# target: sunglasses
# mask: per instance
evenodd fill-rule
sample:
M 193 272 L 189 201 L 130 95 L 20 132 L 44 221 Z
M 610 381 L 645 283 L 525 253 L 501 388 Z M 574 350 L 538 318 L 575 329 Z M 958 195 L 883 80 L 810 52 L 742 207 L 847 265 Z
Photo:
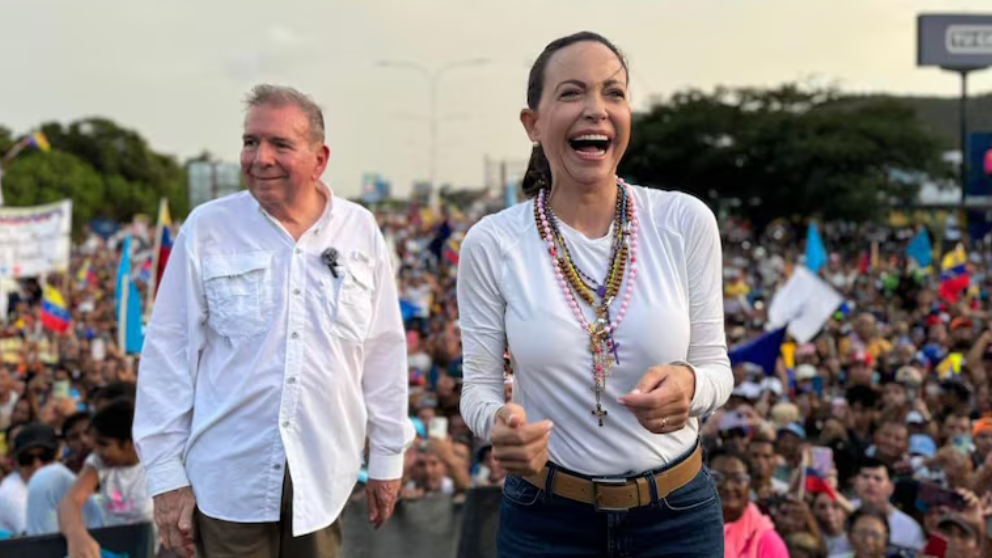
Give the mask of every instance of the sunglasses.
M 53 452 L 49 450 L 39 450 L 37 451 L 30 451 L 20 454 L 17 458 L 18 466 L 25 467 L 32 465 L 37 461 L 41 461 L 44 463 L 53 460 L 54 456 Z

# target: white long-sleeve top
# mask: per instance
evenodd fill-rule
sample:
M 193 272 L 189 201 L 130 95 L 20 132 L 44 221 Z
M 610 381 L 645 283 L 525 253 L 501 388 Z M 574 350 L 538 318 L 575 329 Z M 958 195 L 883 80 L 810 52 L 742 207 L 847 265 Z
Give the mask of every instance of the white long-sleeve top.
M 547 246 L 535 227 L 533 199 L 481 220 L 468 233 L 461 246 L 457 289 L 463 344 L 463 385 L 461 413 L 476 435 L 489 439 L 496 411 L 504 404 L 503 353 L 507 343 L 514 373 L 513 401 L 524 408 L 529 423 L 551 418 L 555 425 L 549 444 L 549 459 L 558 465 L 588 475 L 634 474 L 664 466 L 695 446 L 699 425 L 695 419 L 679 432 L 657 435 L 642 427 L 631 412 L 617 402 L 621 395 L 632 390 L 650 367 L 682 360 L 690 364 L 696 375 L 696 387 L 689 415 L 695 418 L 714 411 L 728 399 L 734 385 L 724 334 L 721 242 L 714 214 L 699 200 L 688 195 L 631 186 L 640 225 L 637 258 L 638 273 L 626 317 L 616 332 L 620 361 L 607 381 L 601 404 L 608 413 L 602 428 L 592 412 L 595 407 L 588 334 L 576 321 L 550 265 Z M 611 254 L 612 234 L 591 240 L 559 220 L 559 227 L 579 268 L 598 279 L 605 276 Z M 610 315 L 616 316 L 623 296 L 618 296 Z M 591 323 L 594 311 L 581 302 Z M 625 293 L 628 272 L 619 293 Z
M 285 466 L 288 462 L 294 486 L 292 527 L 295 535 L 310 533 L 334 522 L 356 485 L 367 433 L 370 441 L 369 476 L 374 479 L 400 479 L 404 452 L 414 438 L 409 419 L 405 338 L 390 260 L 374 217 L 363 207 L 333 195 L 322 185 L 329 198 L 322 217 L 297 241 L 245 191 L 195 208 L 178 234 L 161 283 L 142 354 L 133 434 L 140 459 L 146 468 L 151 496 L 191 485 L 200 511 L 210 517 L 235 522 L 278 522 Z M 320 257 L 331 246 L 338 251 L 338 278 Z

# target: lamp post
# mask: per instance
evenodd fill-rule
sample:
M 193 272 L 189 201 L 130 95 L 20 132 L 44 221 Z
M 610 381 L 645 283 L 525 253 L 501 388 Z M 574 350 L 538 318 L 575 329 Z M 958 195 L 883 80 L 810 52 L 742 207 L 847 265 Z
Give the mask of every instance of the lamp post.
M 432 206 L 437 193 L 437 167 L 438 133 L 440 118 L 438 111 L 438 101 L 439 83 L 442 76 L 455 69 L 488 64 L 490 60 L 483 58 L 472 58 L 454 61 L 432 70 L 423 65 L 414 62 L 394 60 L 380 60 L 375 64 L 380 67 L 412 70 L 418 72 L 427 79 L 429 90 L 429 139 L 430 150 L 429 157 L 429 180 L 432 187 Z

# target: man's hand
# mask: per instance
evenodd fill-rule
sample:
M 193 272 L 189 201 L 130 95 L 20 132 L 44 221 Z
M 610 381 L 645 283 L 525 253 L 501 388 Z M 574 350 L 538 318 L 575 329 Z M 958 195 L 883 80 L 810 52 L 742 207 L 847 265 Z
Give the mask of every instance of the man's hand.
M 393 514 L 400 490 L 402 481 L 400 479 L 392 480 L 381 480 L 369 479 L 366 488 L 366 494 L 369 510 L 369 522 L 373 525 L 375 529 L 379 529 Z
M 515 404 L 507 404 L 497 412 L 491 436 L 493 457 L 507 473 L 525 476 L 535 475 L 543 469 L 548 459 L 547 449 L 553 424 L 549 419 L 528 425 L 526 414 L 523 408 Z
M 184 487 L 158 495 L 154 499 L 154 519 L 159 530 L 162 546 L 172 551 L 182 558 L 193 558 L 195 550 L 193 535 L 193 514 L 196 507 L 195 497 L 190 487 Z
M 662 365 L 650 368 L 640 381 L 635 389 L 619 398 L 619 402 L 633 412 L 642 426 L 651 432 L 656 434 L 671 433 L 681 429 L 688 423 L 690 404 L 695 392 L 695 375 L 692 370 L 683 365 Z
M 77 537 L 67 537 L 67 550 L 68 558 L 101 558 L 101 550 L 100 546 L 89 534 L 84 532 Z

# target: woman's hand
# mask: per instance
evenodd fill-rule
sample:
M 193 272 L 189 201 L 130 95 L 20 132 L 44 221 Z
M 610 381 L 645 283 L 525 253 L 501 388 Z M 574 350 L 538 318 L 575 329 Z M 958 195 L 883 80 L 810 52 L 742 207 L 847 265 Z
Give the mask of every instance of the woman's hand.
M 522 407 L 512 403 L 504 406 L 497 412 L 491 437 L 492 441 L 492 455 L 507 473 L 525 476 L 532 476 L 542 471 L 548 459 L 547 449 L 553 424 L 549 419 L 536 423 L 527 423 L 526 413 Z
M 651 432 L 656 434 L 671 433 L 681 429 L 688 423 L 690 404 L 695 392 L 695 384 L 696 380 L 694 372 L 686 365 L 677 364 L 656 366 L 649 369 L 633 391 L 619 398 L 619 402 L 633 412 L 642 426 Z

